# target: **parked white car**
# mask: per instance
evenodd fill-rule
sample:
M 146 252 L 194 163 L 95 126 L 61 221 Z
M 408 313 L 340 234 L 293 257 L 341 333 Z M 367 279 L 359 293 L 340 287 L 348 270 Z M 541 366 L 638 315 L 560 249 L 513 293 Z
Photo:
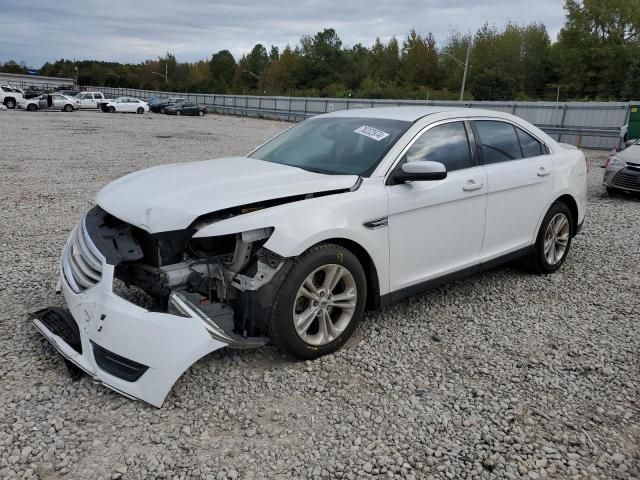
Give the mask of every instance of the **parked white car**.
M 2 85 L 0 88 L 0 104 L 5 105 L 9 110 L 15 108 L 19 101 L 24 100 L 24 93 L 20 88 L 7 85 Z
M 75 97 L 80 103 L 80 109 L 98 109 L 98 103 L 105 100 L 104 94 L 101 92 L 80 92 Z
M 366 309 L 377 309 L 406 296 L 523 256 L 536 272 L 553 273 L 561 267 L 585 218 L 587 168 L 584 156 L 577 148 L 559 144 L 538 128 L 512 115 L 481 110 L 437 107 L 400 107 L 341 111 L 312 118 L 289 129 L 246 156 L 160 166 L 127 175 L 103 188 L 68 240 L 63 252 L 59 285 L 70 311 L 50 308 L 34 313 L 34 325 L 73 365 L 117 392 L 160 406 L 175 381 L 195 361 L 216 349 L 257 347 L 269 341 L 299 359 L 312 359 L 338 350 L 354 332 Z M 140 289 L 156 300 L 156 308 L 131 303 L 114 284 Z
M 28 99 L 23 99 L 18 102 L 18 108 L 30 111 L 44 110 L 46 109 L 61 110 L 67 112 L 71 112 L 80 108 L 80 103 L 78 99 L 74 97 L 70 97 L 62 94 L 55 93 L 53 94 L 44 94 L 34 98 Z
M 142 114 L 149 111 L 149 107 L 148 103 L 138 99 L 129 97 L 118 97 L 107 103 L 106 107 L 108 111 L 112 113 L 119 112 L 125 112 Z

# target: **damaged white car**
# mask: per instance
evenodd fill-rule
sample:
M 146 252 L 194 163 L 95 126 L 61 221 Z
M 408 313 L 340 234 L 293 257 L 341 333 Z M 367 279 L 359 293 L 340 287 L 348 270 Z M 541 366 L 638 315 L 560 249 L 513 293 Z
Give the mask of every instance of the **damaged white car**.
M 312 118 L 280 134 L 245 157 L 160 166 L 130 174 L 105 187 L 69 237 L 61 259 L 59 286 L 69 310 L 51 307 L 34 313 L 34 325 L 74 367 L 122 394 L 160 407 L 173 384 L 190 365 L 216 349 L 258 347 L 270 341 L 296 358 L 311 359 L 338 350 L 353 333 L 365 310 L 380 308 L 400 298 L 524 255 L 538 272 L 551 273 L 561 266 L 584 219 L 586 199 L 586 162 L 580 150 L 560 144 L 529 123 L 508 114 L 480 110 L 433 107 L 408 107 L 342 111 Z M 120 294 L 120 284 L 144 292 L 145 303 L 137 304 Z

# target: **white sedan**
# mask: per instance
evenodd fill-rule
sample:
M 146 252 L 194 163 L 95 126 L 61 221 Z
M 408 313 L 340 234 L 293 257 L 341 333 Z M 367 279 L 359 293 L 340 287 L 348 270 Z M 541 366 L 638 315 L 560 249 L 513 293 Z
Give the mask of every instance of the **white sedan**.
M 119 97 L 108 102 L 106 107 L 108 111 L 112 113 L 119 112 L 125 112 L 142 114 L 149 111 L 149 104 L 139 99 L 128 97 Z
M 585 219 L 587 164 L 581 150 L 559 143 L 528 122 L 506 113 L 443 107 L 400 107 L 341 111 L 312 118 L 289 129 L 245 156 L 159 166 L 127 175 L 103 188 L 68 240 L 61 261 L 60 287 L 69 311 L 53 307 L 35 313 L 34 325 L 76 367 L 117 392 L 160 406 L 179 375 L 201 357 L 217 349 L 258 347 L 270 341 L 295 358 L 312 359 L 338 350 L 354 332 L 366 309 L 378 309 L 407 296 L 524 256 L 533 271 L 547 275 L 561 268 Z M 156 308 L 130 303 L 113 282 L 142 290 L 156 301 Z
M 80 101 L 76 98 L 71 97 L 61 94 L 56 93 L 52 94 L 44 94 L 34 98 L 18 100 L 18 108 L 29 111 L 46 110 L 46 109 L 61 110 L 67 112 L 71 112 L 80 108 Z

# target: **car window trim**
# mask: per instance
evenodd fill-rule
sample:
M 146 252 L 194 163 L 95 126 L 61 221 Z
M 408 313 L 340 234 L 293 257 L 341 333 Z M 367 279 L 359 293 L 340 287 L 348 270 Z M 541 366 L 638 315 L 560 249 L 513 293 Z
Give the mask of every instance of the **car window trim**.
M 405 145 L 392 164 L 392 165 L 385 174 L 384 185 L 388 185 L 392 182 L 393 174 L 402 161 L 407 152 L 419 138 L 429 130 L 441 125 L 454 122 L 463 123 L 467 137 L 472 164 L 468 167 L 464 169 L 454 170 L 456 171 L 460 171 L 480 166 L 479 159 L 474 153 L 473 148 L 475 145 L 475 137 L 470 136 L 468 126 L 468 120 L 464 117 L 457 118 L 452 118 L 436 121 L 425 126 L 415 134 L 413 138 Z

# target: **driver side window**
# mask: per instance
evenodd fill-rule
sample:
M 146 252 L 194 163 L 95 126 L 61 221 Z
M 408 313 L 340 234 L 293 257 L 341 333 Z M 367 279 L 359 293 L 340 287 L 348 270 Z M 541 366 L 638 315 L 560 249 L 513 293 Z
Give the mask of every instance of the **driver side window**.
M 444 164 L 448 172 L 468 168 L 473 166 L 469 143 L 465 126 L 463 122 L 450 122 L 432 128 L 423 133 L 409 149 L 405 155 L 406 161 L 408 162 L 428 160 Z

